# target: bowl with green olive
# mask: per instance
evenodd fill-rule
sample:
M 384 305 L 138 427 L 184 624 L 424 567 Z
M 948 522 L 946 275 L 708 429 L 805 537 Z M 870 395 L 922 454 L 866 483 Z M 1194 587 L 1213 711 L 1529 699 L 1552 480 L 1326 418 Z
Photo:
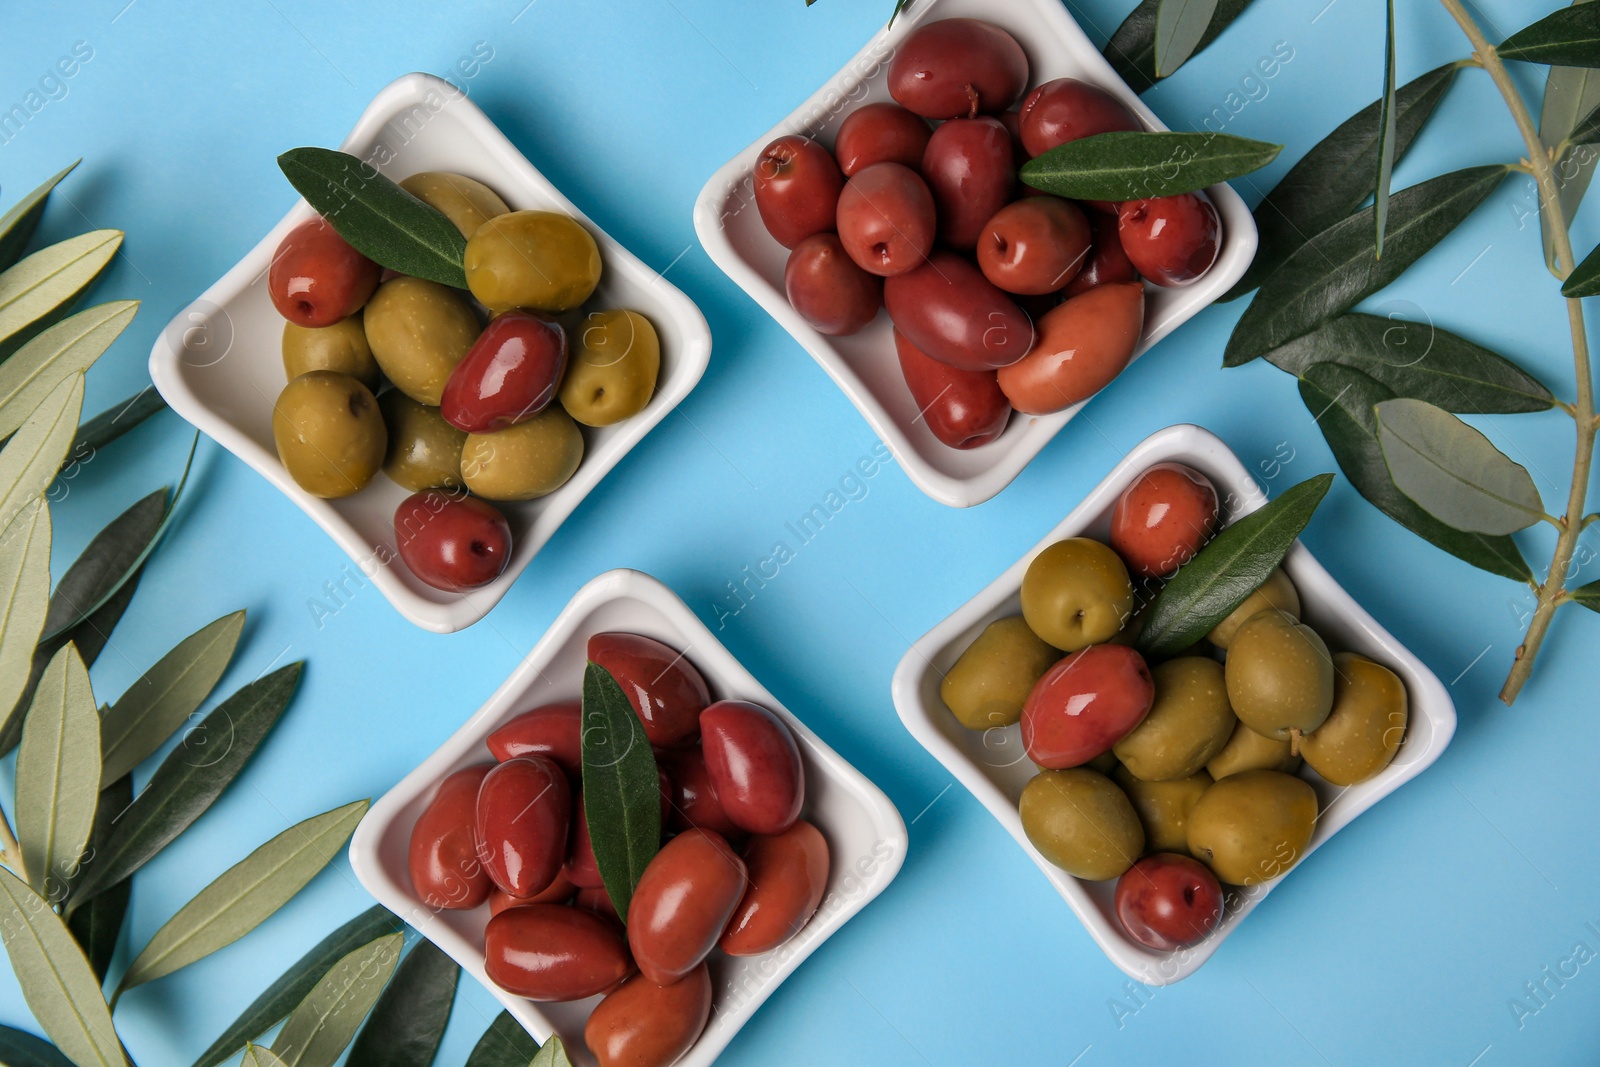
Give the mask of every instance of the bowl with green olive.
M 1153 637 L 1161 591 L 1182 590 L 1186 565 L 1203 574 L 1242 536 L 1224 540 L 1235 525 L 1254 534 L 1297 488 L 1278 494 L 1269 513 L 1267 493 L 1225 443 L 1200 427 L 1181 425 L 1161 430 L 1135 447 L 1037 546 L 911 646 L 893 675 L 893 701 L 904 725 L 992 814 L 1047 877 L 1113 964 L 1149 986 L 1171 984 L 1193 973 L 1284 877 L 1350 822 L 1432 764 L 1448 744 L 1457 725 L 1454 704 L 1438 677 L 1369 615 L 1291 534 L 1278 566 L 1260 561 L 1206 616 Z

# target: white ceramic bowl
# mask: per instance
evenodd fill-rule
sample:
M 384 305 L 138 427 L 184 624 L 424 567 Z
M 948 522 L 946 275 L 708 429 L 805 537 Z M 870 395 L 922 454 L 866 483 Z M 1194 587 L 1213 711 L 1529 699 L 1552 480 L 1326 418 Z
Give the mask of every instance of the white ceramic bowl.
M 1235 518 L 1263 506 L 1268 497 L 1225 443 L 1201 428 L 1182 424 L 1158 432 L 1136 446 L 1058 526 L 990 585 L 914 643 L 895 671 L 892 696 L 902 721 L 919 742 L 983 803 L 1053 884 L 1112 962 L 1133 978 L 1148 985 L 1166 985 L 1192 974 L 1283 877 L 1313 877 L 1314 867 L 1304 859 L 1281 878 L 1248 889 L 1228 888 L 1224 919 L 1210 937 L 1192 948 L 1170 953 L 1153 952 L 1130 939 L 1113 916 L 1114 881 L 1092 882 L 1077 879 L 1049 863 L 1027 840 L 1016 808 L 1023 788 L 1036 771 L 1023 753 L 1018 726 L 977 733 L 960 726 L 938 695 L 942 676 L 987 624 L 1003 616 L 1020 614 L 1020 585 L 1027 565 L 1040 550 L 1063 538 L 1084 535 L 1106 540 L 1116 497 L 1148 466 L 1163 461 L 1180 461 L 1208 475 L 1217 488 L 1226 516 Z M 1404 682 L 1409 696 L 1410 719 L 1405 740 L 1391 765 L 1372 779 L 1344 789 L 1329 784 L 1306 767 L 1300 775 L 1317 790 L 1322 810 L 1307 856 L 1348 823 L 1434 762 L 1448 745 L 1456 726 L 1455 706 L 1440 680 L 1357 604 L 1297 541 L 1283 563 L 1301 597 L 1304 617 L 1335 651 L 1355 651 L 1393 669 Z
M 409 74 L 388 85 L 368 106 L 341 147 L 397 179 L 423 170 L 449 170 L 484 181 L 514 209 L 547 209 L 566 213 L 584 224 L 601 246 L 606 271 L 590 306 L 632 308 L 649 318 L 660 335 L 662 366 L 656 394 L 643 412 L 617 425 L 597 430 L 584 428 L 585 456 L 575 476 L 558 491 L 535 501 L 500 505 L 513 527 L 514 548 L 506 571 L 492 584 L 461 594 L 425 586 L 396 557 L 392 515 L 409 492 L 380 474 L 360 493 L 338 500 L 317 499 L 298 486 L 277 458 L 271 430 L 272 405 L 285 382 L 279 347 L 283 321 L 270 303 L 265 284 L 266 269 L 283 235 L 314 212 L 301 200 L 245 257 L 170 323 L 152 349 L 150 369 L 155 386 L 174 409 L 271 481 L 335 540 L 406 618 L 430 631 L 453 632 L 476 622 L 491 610 L 556 530 L 606 473 L 691 391 L 708 365 L 712 338 L 702 313 L 687 297 L 597 227 L 528 162 L 472 101 L 444 80 L 425 74 Z
M 584 1022 L 599 998 L 564 1004 L 539 1004 L 503 992 L 485 976 L 484 930 L 488 917 L 487 906 L 470 911 L 435 911 L 422 904 L 412 889 L 406 862 L 411 829 L 442 778 L 456 770 L 493 759 L 483 742 L 492 731 L 523 709 L 579 696 L 588 637 L 596 632 L 625 631 L 647 635 L 683 651 L 703 674 L 715 698 L 751 700 L 782 716 L 797 738 L 806 770 L 806 818 L 820 829 L 830 845 L 831 869 L 827 890 L 817 914 L 792 941 L 764 955 L 737 959 L 715 952 L 709 962 L 715 991 L 711 1019 L 703 1035 L 677 1067 L 700 1067 L 712 1063 L 742 1025 L 796 967 L 895 878 L 905 857 L 909 837 L 903 820 L 888 798 L 856 769 L 842 759 L 760 685 L 671 590 L 645 573 L 619 569 L 603 574 L 582 587 L 510 678 L 445 744 L 378 801 L 357 828 L 349 852 L 356 875 L 374 897 L 440 947 L 495 994 L 504 1005 L 541 1042 L 558 1031 L 575 1062 L 592 1063 L 581 1038 Z
M 988 19 L 1011 33 L 1025 48 L 1032 66 L 1031 85 L 1069 75 L 1095 84 L 1118 96 L 1153 130 L 1167 129 L 1101 56 L 1059 0 L 935 0 L 918 4 L 883 31 L 807 102 L 719 169 L 702 189 L 695 208 L 695 229 L 712 260 L 776 319 L 819 362 L 887 445 L 914 483 L 933 499 L 958 508 L 982 503 L 1004 489 L 1083 405 L 1048 416 L 1015 415 L 999 440 L 969 451 L 943 445 L 929 431 L 901 376 L 886 313 L 854 337 L 832 338 L 817 332 L 790 307 L 782 279 L 788 252 L 767 234 L 754 205 L 752 175 L 760 151 L 775 138 L 793 133 L 811 136 L 830 146 L 843 117 L 863 103 L 890 99 L 886 83 L 889 59 L 900 42 L 922 23 L 953 17 Z M 1169 290 L 1148 284 L 1145 332 L 1135 358 L 1220 297 L 1244 274 L 1257 248 L 1257 231 L 1248 208 L 1230 186 L 1219 185 L 1207 190 L 1221 217 L 1225 237 L 1217 261 L 1205 276 L 1187 287 Z

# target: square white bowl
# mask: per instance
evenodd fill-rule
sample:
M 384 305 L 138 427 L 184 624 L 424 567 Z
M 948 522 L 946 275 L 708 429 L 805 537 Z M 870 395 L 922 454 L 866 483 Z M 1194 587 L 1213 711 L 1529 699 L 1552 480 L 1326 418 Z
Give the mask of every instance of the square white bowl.
M 1410 717 L 1405 739 L 1392 763 L 1375 777 L 1344 789 L 1327 783 L 1307 767 L 1299 775 L 1317 790 L 1321 813 L 1306 853 L 1295 867 L 1277 879 L 1250 888 L 1226 887 L 1225 915 L 1216 930 L 1197 946 L 1169 953 L 1153 951 L 1132 940 L 1116 920 L 1113 905 L 1114 881 L 1092 882 L 1075 878 L 1051 864 L 1032 846 L 1022 828 L 1017 806 L 1023 788 L 1037 770 L 1023 753 L 1019 726 L 976 732 L 961 726 L 943 703 L 938 690 L 943 675 L 986 625 L 1001 617 L 1020 614 L 1020 586 L 1027 566 L 1042 549 L 1066 537 L 1088 536 L 1106 540 L 1116 498 L 1147 466 L 1164 461 L 1181 462 L 1206 474 L 1216 486 L 1226 519 L 1233 519 L 1262 507 L 1268 498 L 1233 452 L 1213 434 L 1193 425 L 1178 425 L 1159 431 L 1135 447 L 1059 525 L 986 588 L 915 642 L 900 662 L 893 678 L 893 699 L 900 718 L 916 739 L 987 807 L 1056 888 L 1112 962 L 1134 979 L 1152 986 L 1168 985 L 1192 974 L 1283 877 L 1313 877 L 1305 859 L 1345 825 L 1433 763 L 1447 746 L 1457 726 L 1454 704 L 1438 678 L 1355 602 L 1297 540 L 1282 564 L 1300 593 L 1304 617 L 1335 651 L 1358 652 L 1394 670 L 1407 687 Z
M 764 705 L 782 718 L 797 738 L 806 772 L 806 816 L 827 838 L 831 859 L 828 887 L 818 912 L 793 940 L 764 955 L 735 959 L 715 951 L 709 961 L 714 992 L 711 1020 L 699 1040 L 677 1067 L 706 1067 L 785 977 L 894 879 L 904 860 L 909 839 L 903 819 L 882 791 L 817 737 L 750 674 L 671 590 L 648 574 L 620 568 L 601 575 L 582 587 L 509 679 L 444 745 L 380 799 L 358 826 L 349 849 L 352 865 L 360 882 L 380 902 L 446 952 L 479 981 L 541 1042 L 558 1031 L 575 1062 L 592 1063 L 582 1040 L 583 1024 L 600 997 L 572 1003 L 540 1004 L 504 992 L 488 979 L 483 963 L 487 906 L 469 911 L 433 910 L 416 898 L 406 860 L 411 829 L 441 780 L 455 770 L 493 760 L 484 743 L 491 732 L 522 710 L 579 696 L 589 635 L 618 630 L 650 636 L 684 652 L 703 674 L 715 699 L 744 699 Z
M 692 391 L 709 363 L 711 336 L 704 316 L 690 299 L 601 230 L 540 173 L 459 89 L 432 75 L 412 73 L 386 86 L 367 107 L 342 146 L 395 180 L 420 171 L 443 170 L 466 174 L 489 185 L 514 209 L 558 210 L 581 222 L 600 244 L 605 270 L 591 305 L 638 310 L 654 324 L 661 342 L 661 370 L 655 395 L 643 412 L 619 424 L 601 429 L 583 428 L 586 452 L 576 475 L 557 491 L 534 501 L 498 504 L 512 525 L 514 546 L 505 573 L 487 586 L 456 594 L 423 584 L 396 557 L 393 513 L 410 492 L 380 474 L 361 492 L 339 500 L 320 500 L 299 487 L 278 459 L 271 430 L 272 405 L 285 382 L 279 343 L 283 324 L 266 291 L 266 270 L 283 235 L 315 213 L 302 199 L 238 264 L 172 320 L 152 348 L 150 370 L 155 386 L 173 409 L 262 474 L 327 532 L 407 619 L 428 630 L 445 633 L 461 630 L 486 615 L 575 508 L 624 455 Z
M 695 209 L 696 232 L 712 260 L 795 338 L 828 373 L 893 453 L 914 484 L 940 503 L 963 508 L 981 503 L 1004 489 L 1084 404 L 1045 417 L 1015 413 L 1001 438 L 972 450 L 957 450 L 937 441 L 922 419 L 899 370 L 887 313 L 857 335 L 835 338 L 817 332 L 789 305 L 782 282 L 788 252 L 767 233 L 753 202 L 753 168 L 763 148 L 777 137 L 797 133 L 830 144 L 846 114 L 864 103 L 889 100 L 886 68 L 899 43 L 922 23 L 953 17 L 985 18 L 1011 33 L 1024 47 L 1031 64 L 1030 85 L 1071 75 L 1117 95 L 1152 131 L 1167 129 L 1094 48 L 1060 0 L 932 0 L 897 18 L 803 105 L 719 169 L 701 190 Z M 1221 296 L 1246 272 L 1259 239 L 1251 213 L 1233 188 L 1223 184 L 1206 190 L 1222 218 L 1223 244 L 1209 273 L 1187 287 L 1171 289 L 1147 284 L 1144 332 L 1135 359 Z

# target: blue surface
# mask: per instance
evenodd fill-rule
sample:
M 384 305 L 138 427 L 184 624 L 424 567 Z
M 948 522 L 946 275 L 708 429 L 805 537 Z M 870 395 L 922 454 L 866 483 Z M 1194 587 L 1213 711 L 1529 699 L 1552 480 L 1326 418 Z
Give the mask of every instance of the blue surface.
M 204 444 L 184 511 L 92 677 L 101 699 L 113 697 L 184 634 L 238 606 L 250 610 L 243 646 L 224 693 L 278 660 L 308 659 L 304 688 L 247 773 L 205 817 L 140 874 L 121 960 L 208 880 L 288 824 L 356 797 L 379 795 L 445 738 L 507 675 L 576 588 L 601 570 L 626 565 L 656 573 L 715 628 L 719 596 L 877 443 L 855 411 L 799 347 L 711 265 L 692 235 L 691 206 L 704 178 L 830 76 L 887 17 L 890 1 L 524 0 L 358 5 L 281 0 L 221 4 L 95 0 L 15 6 L 0 37 L 0 109 L 19 101 L 81 40 L 94 54 L 0 149 L 5 204 L 79 154 L 87 158 L 47 214 L 45 239 L 113 225 L 130 237 L 97 297 L 143 299 L 139 319 L 90 376 L 91 413 L 142 387 L 149 345 L 166 321 L 245 252 L 294 199 L 273 158 L 295 144 L 335 144 L 381 86 L 411 69 L 447 74 L 482 41 L 494 54 L 467 87 L 519 147 L 597 221 L 701 304 L 716 336 L 712 365 L 700 387 L 578 510 L 496 611 L 465 634 L 437 637 L 408 625 L 368 586 L 319 626 L 310 606 L 347 560 L 295 507 L 216 445 Z M 895 469 L 883 471 L 720 632 L 725 643 L 791 708 L 887 791 L 911 824 L 911 852 L 897 883 L 804 965 L 731 1044 L 726 1064 L 1208 1063 L 1593 1063 L 1600 1040 L 1600 964 L 1551 980 L 1579 943 L 1600 950 L 1595 616 L 1573 608 L 1559 620 L 1536 680 L 1513 711 L 1495 701 L 1530 599 L 1524 591 L 1445 557 L 1374 512 L 1341 480 L 1305 540 L 1344 585 L 1453 687 L 1461 728 L 1439 764 L 1342 833 L 1292 876 L 1194 978 L 1158 992 L 1131 988 L 995 822 L 901 729 L 889 701 L 889 675 L 908 643 L 987 582 L 1046 530 L 1136 441 L 1171 422 L 1196 421 L 1220 433 L 1252 467 L 1292 454 L 1272 490 L 1334 466 L 1289 377 L 1264 364 L 1218 369 L 1237 306 L 1210 309 L 1141 361 L 1075 420 L 1002 496 L 966 513 L 932 504 Z M 1218 44 L 1147 98 L 1173 128 L 1195 128 L 1217 106 L 1234 112 L 1228 131 L 1289 144 L 1267 181 L 1379 90 L 1382 41 L 1377 0 L 1260 0 Z M 1375 305 L 1427 317 L 1514 356 L 1571 396 L 1564 316 L 1540 262 L 1530 183 L 1518 178 Z M 130 1049 L 144 1065 L 185 1063 L 302 950 L 370 902 L 342 861 L 248 939 L 124 999 L 117 1018 Z M 85 467 L 55 511 L 57 574 L 105 520 L 179 471 L 190 433 L 170 413 Z M 1397 177 L 1397 187 L 1458 166 L 1517 159 L 1522 147 L 1485 76 L 1467 71 Z M 1553 494 L 1571 463 L 1568 420 L 1556 413 L 1476 420 Z M 1402 80 L 1466 51 L 1437 4 L 1400 4 Z M 486 991 L 464 982 L 441 1064 L 459 1064 L 496 1009 Z M 1103 40 L 1133 0 L 1080 0 L 1074 5 L 1091 35 Z M 1481 0 L 1489 19 L 1507 32 L 1552 4 Z M 0 968 L 0 1020 L 32 1025 L 8 969 Z M 1255 61 L 1284 41 L 1295 54 L 1270 83 L 1249 80 Z M 1578 228 L 1583 249 L 1600 237 L 1597 209 Z M 1544 981 L 1545 1003 L 1529 1002 L 1525 983 Z

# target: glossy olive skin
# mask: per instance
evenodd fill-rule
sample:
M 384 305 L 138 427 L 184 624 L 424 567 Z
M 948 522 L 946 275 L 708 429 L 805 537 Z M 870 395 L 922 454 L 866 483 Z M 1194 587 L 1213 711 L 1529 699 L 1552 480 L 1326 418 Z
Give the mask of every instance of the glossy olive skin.
M 630 978 L 610 994 L 593 1010 L 583 1029 L 585 1044 L 595 1056 L 600 1067 L 668 1067 L 694 1046 L 710 1017 L 713 993 L 708 967 L 702 964 L 674 983 L 662 987 L 640 975 Z
M 873 321 L 882 305 L 883 279 L 863 269 L 850 257 L 838 236 L 831 232 L 809 236 L 793 249 L 785 267 L 785 291 L 791 305 L 812 327 L 827 336 L 845 336 L 857 333 Z
M 1124 562 L 1107 546 L 1091 538 L 1069 538 L 1048 546 L 1037 555 L 1025 572 L 1021 589 L 1022 613 L 1032 631 L 1048 643 L 1067 653 L 1112 639 L 1134 612 L 1134 591 Z
M 1274 570 L 1267 580 L 1248 597 L 1206 636 L 1210 643 L 1221 649 L 1227 650 L 1240 627 L 1256 614 L 1269 609 L 1278 609 L 1299 619 L 1301 610 L 1301 602 L 1293 584 L 1282 568 Z
M 493 768 L 480 785 L 475 812 L 475 830 L 480 860 L 498 889 L 514 897 L 529 897 L 549 887 L 558 876 L 567 853 L 567 837 L 571 820 L 571 793 L 565 773 L 554 761 L 538 755 L 504 761 Z
M 1243 886 L 1259 884 L 1284 873 L 1297 862 L 1312 837 L 1318 813 L 1317 795 L 1308 783 L 1291 775 L 1269 770 L 1251 770 L 1232 775 L 1211 786 L 1190 814 L 1188 833 L 1190 855 L 1206 864 L 1222 882 Z
M 286 385 L 274 404 L 272 419 L 274 441 L 281 461 L 299 486 L 311 494 L 325 499 L 349 496 L 366 486 L 383 463 L 388 438 L 376 400 L 368 389 L 353 377 L 328 371 L 314 371 L 298 377 Z
M 976 448 L 1000 438 L 1009 421 L 1012 408 L 999 387 L 996 373 L 991 370 L 964 370 L 933 359 L 921 351 L 897 329 L 893 331 L 900 369 L 922 420 L 941 443 L 956 449 Z
M 488 899 L 488 904 L 491 917 L 511 908 L 544 903 L 558 904 L 567 902 L 575 895 L 575 888 L 559 870 L 553 881 L 543 890 L 528 897 L 514 897 L 504 892 L 497 887 L 491 889 Z
M 619 984 L 632 971 L 626 944 L 614 923 L 584 909 L 557 904 L 536 904 L 511 908 L 489 919 L 485 932 L 485 967 L 490 980 L 509 993 L 542 1002 L 578 1000 L 604 992 Z
M 606 889 L 603 886 L 577 889 L 573 896 L 572 905 L 586 910 L 615 922 L 620 925 L 622 920 Z
M 511 211 L 506 204 L 492 189 L 475 179 L 449 172 L 418 172 L 399 181 L 401 188 L 441 212 L 454 224 L 464 237 L 470 237 L 485 221 Z
M 593 634 L 588 640 L 586 648 L 588 660 L 610 672 L 625 692 L 652 745 L 659 748 L 673 748 L 694 738 L 701 728 L 700 715 L 712 701 L 705 679 L 684 654 L 659 641 L 641 635 L 619 632 Z
M 1140 724 L 1151 707 L 1155 691 L 1150 670 L 1140 653 L 1123 645 L 1095 645 L 1067 656 L 1044 673 L 1031 690 L 1021 718 L 1021 737 L 1028 756 L 1035 764 L 1048 769 L 1075 768 L 1108 751 Z
M 717 832 L 732 841 L 743 836 L 743 832 L 728 816 L 716 794 L 702 750 L 697 747 L 662 752 L 658 756 L 659 765 L 667 774 L 671 787 L 666 806 L 669 827 L 677 831 L 697 827 Z
M 1014 38 L 996 25 L 977 19 L 957 18 L 928 23 L 907 36 L 896 49 L 888 71 L 888 85 L 892 98 L 911 111 L 928 119 L 948 119 L 1006 110 L 1018 99 L 1027 83 L 1030 71 L 1027 56 Z
M 1063 289 L 1078 275 L 1091 246 L 1091 227 L 1082 210 L 1075 203 L 1052 196 L 1037 196 L 1003 206 L 985 222 L 977 244 L 977 263 L 987 279 L 1004 291 L 1022 295 L 1042 296 Z
M 534 756 L 541 756 L 552 760 L 572 779 L 577 779 L 582 773 L 581 741 L 582 723 L 581 702 L 574 700 L 537 707 L 517 715 L 491 733 L 486 740 L 486 745 L 497 760 L 503 761 Z
M 1134 572 L 1146 577 L 1163 577 L 1174 572 L 1203 546 L 1215 531 L 1219 517 L 1218 495 L 1209 478 L 1189 466 L 1167 461 L 1147 468 L 1119 495 L 1113 511 L 1110 543 Z
M 1149 713 L 1139 726 L 1115 745 L 1116 756 L 1133 775 L 1145 780 L 1160 781 L 1184 778 L 1197 774 L 1227 743 L 1237 722 L 1229 704 L 1222 665 L 1206 656 L 1186 656 L 1159 663 L 1151 672 L 1156 692 Z
M 712 787 L 727 817 L 738 827 L 754 834 L 782 834 L 798 820 L 805 799 L 805 773 L 798 746 L 791 731 L 773 712 L 749 701 L 723 700 L 708 706 L 699 716 L 702 749 Z
M 1112 780 L 1126 793 L 1138 814 L 1146 835 L 1146 849 L 1151 852 L 1187 853 L 1187 829 L 1189 816 L 1202 795 L 1214 781 L 1204 770 L 1188 777 L 1164 781 L 1149 781 L 1135 777 L 1125 766 L 1119 764 L 1111 773 Z
M 1289 614 L 1270 609 L 1251 618 L 1234 635 L 1226 660 L 1226 678 L 1229 699 L 1239 720 L 1256 732 L 1275 739 L 1293 739 L 1295 732 L 1306 735 L 1321 726 L 1333 708 L 1334 669 L 1331 655 L 1319 635 Z
M 1079 272 L 1065 288 L 1064 293 L 1069 299 L 1100 285 L 1123 282 L 1137 282 L 1141 278 L 1121 246 L 1117 217 L 1096 212 L 1088 212 L 1092 237 L 1090 251 Z
M 478 790 L 493 765 L 485 764 L 455 772 L 444 779 L 413 827 L 408 848 L 408 869 L 413 887 L 422 903 L 431 908 L 463 910 L 479 907 L 488 897 L 493 884 L 478 857 L 474 826 Z
M 287 381 L 314 370 L 328 370 L 354 377 L 374 391 L 381 381 L 381 373 L 366 338 L 361 315 L 355 314 L 324 328 L 306 328 L 286 320 L 282 336 L 281 349 Z
M 1028 782 L 1019 800 L 1019 812 L 1025 833 L 1035 848 L 1051 863 L 1076 877 L 1091 880 L 1115 879 L 1130 867 L 1144 851 L 1144 831 L 1128 797 L 1105 775 L 1082 767 L 1043 771 Z
M 845 180 L 832 155 L 817 142 L 797 135 L 787 135 L 768 144 L 756 161 L 753 177 L 754 195 L 758 211 L 770 235 L 784 247 L 792 249 L 810 235 L 834 230 L 837 210 Z
M 631 417 L 643 410 L 655 394 L 661 363 L 659 338 L 653 325 L 640 313 L 627 310 L 606 310 L 589 313 L 574 331 L 572 354 L 558 394 L 561 404 L 576 422 L 593 427 L 609 426 Z
M 377 288 L 382 268 L 352 248 L 324 218 L 316 217 L 301 223 L 286 234 L 276 249 L 268 273 L 268 293 L 279 314 L 299 327 L 314 328 L 329 327 L 360 310 Z
M 781 835 L 752 837 L 742 852 L 748 871 L 748 887 L 718 941 L 718 947 L 730 956 L 751 956 L 770 951 L 789 940 L 805 926 L 815 912 L 825 892 L 830 866 L 829 848 L 822 834 L 812 824 L 801 819 Z
M 547 495 L 564 485 L 578 469 L 584 453 L 584 436 L 564 409 L 557 405 L 547 407 L 532 418 L 502 430 L 481 434 L 469 434 L 463 446 L 461 465 L 464 482 L 474 494 L 493 501 L 529 500 Z
M 1390 764 L 1405 736 L 1409 716 L 1407 693 L 1402 681 L 1391 669 L 1353 652 L 1334 655 L 1334 705 L 1325 723 L 1300 740 L 1301 754 L 1307 764 L 1333 785 L 1348 786 L 1375 776 Z
M 999 383 L 1015 408 L 1031 415 L 1053 414 L 1089 398 L 1110 383 L 1130 362 L 1141 337 L 1145 310 L 1144 289 L 1138 282 L 1102 285 L 1069 299 L 1043 316 L 1038 325 L 1039 341 L 1023 360 L 1001 369 Z
M 876 101 L 857 108 L 843 119 L 835 140 L 834 153 L 842 173 L 848 177 L 875 163 L 892 162 L 915 168 L 920 165 L 932 132 L 924 119 L 896 104 Z
M 866 272 L 883 278 L 903 274 L 924 264 L 937 236 L 937 217 L 933 195 L 924 179 L 915 171 L 898 163 L 886 162 L 865 167 L 850 178 L 838 198 L 836 222 L 839 239 L 850 258 Z
M 1112 94 L 1096 86 L 1072 78 L 1061 78 L 1040 85 L 1031 92 L 1022 104 L 1020 122 L 1022 140 L 1029 157 L 1036 157 L 1064 143 L 1107 132 L 1136 131 L 1144 128 L 1131 110 Z
M 459 292 L 437 283 L 401 275 L 384 282 L 374 294 L 364 314 L 364 327 L 374 358 L 393 384 L 413 399 L 429 406 L 439 405 L 449 375 L 471 347 L 481 331 L 475 314 Z
M 698 828 L 687 830 L 667 842 L 644 869 L 628 906 L 627 943 L 642 975 L 662 986 L 686 976 L 710 954 L 748 887 L 747 866 L 721 835 Z
M 463 260 L 468 287 L 474 297 L 493 313 L 519 308 L 556 314 L 577 308 L 593 294 L 602 274 L 602 260 L 598 246 L 592 235 L 574 219 L 556 212 L 525 210 L 505 213 L 487 221 L 469 237 Z
M 580 787 L 574 793 L 572 817 L 573 821 L 568 838 L 569 844 L 567 860 L 562 869 L 562 875 L 580 890 L 603 888 L 603 880 L 599 874 L 585 815 L 582 791 Z
M 1223 914 L 1223 893 L 1217 879 L 1208 868 L 1187 856 L 1168 853 L 1158 853 L 1142 860 L 1120 878 L 1114 896 L 1115 911 L 1123 929 L 1137 942 L 1156 951 L 1170 952 L 1199 943 L 1218 925 Z
M 1235 728 L 1227 744 L 1207 765 L 1206 769 L 1213 779 L 1218 780 L 1249 770 L 1273 770 L 1291 774 L 1298 770 L 1302 762 L 1301 756 L 1293 752 L 1290 741 L 1263 737 L 1240 722 Z
M 947 671 L 940 685 L 940 698 L 965 728 L 979 730 L 1005 727 L 1019 721 L 1028 696 L 1037 680 L 1060 658 L 1060 652 L 1033 633 L 1021 616 L 1010 616 L 990 622 Z
M 420 404 L 397 389 L 390 389 L 377 398 L 378 406 L 387 430 L 387 445 L 383 471 L 391 480 L 412 491 L 432 489 L 461 489 L 464 485 L 460 469 L 460 457 L 467 435 L 446 423 L 436 408 Z
M 544 315 L 514 310 L 501 313 L 489 323 L 451 373 L 441 397 L 440 413 L 453 427 L 468 433 L 489 433 L 518 424 L 539 413 L 553 401 L 566 370 L 568 355 L 567 333 L 561 324 Z
M 1120 205 L 1118 216 L 1120 242 L 1129 260 L 1142 276 L 1161 287 L 1179 287 L 1192 283 L 1208 271 L 1219 254 L 1221 229 L 1218 213 L 1209 200 L 1196 192 L 1181 195 L 1132 201 Z
M 935 200 L 939 240 L 954 248 L 967 251 L 975 249 L 989 219 L 1011 200 L 1016 180 L 1016 167 L 1009 134 L 998 118 L 986 117 L 953 119 L 942 124 L 933 132 L 921 164 L 921 172 Z
M 1004 367 L 1023 359 L 1036 342 L 1033 322 L 1010 297 L 987 280 L 973 263 L 953 252 L 937 251 L 918 269 L 889 278 L 885 285 L 885 303 L 894 324 L 922 353 L 963 370 L 989 370 Z
M 428 490 L 409 496 L 396 510 L 394 521 L 397 548 L 402 561 L 425 584 L 448 591 L 470 590 L 485 585 L 497 579 L 508 564 L 513 544 L 509 523 L 501 512 L 483 500 Z

